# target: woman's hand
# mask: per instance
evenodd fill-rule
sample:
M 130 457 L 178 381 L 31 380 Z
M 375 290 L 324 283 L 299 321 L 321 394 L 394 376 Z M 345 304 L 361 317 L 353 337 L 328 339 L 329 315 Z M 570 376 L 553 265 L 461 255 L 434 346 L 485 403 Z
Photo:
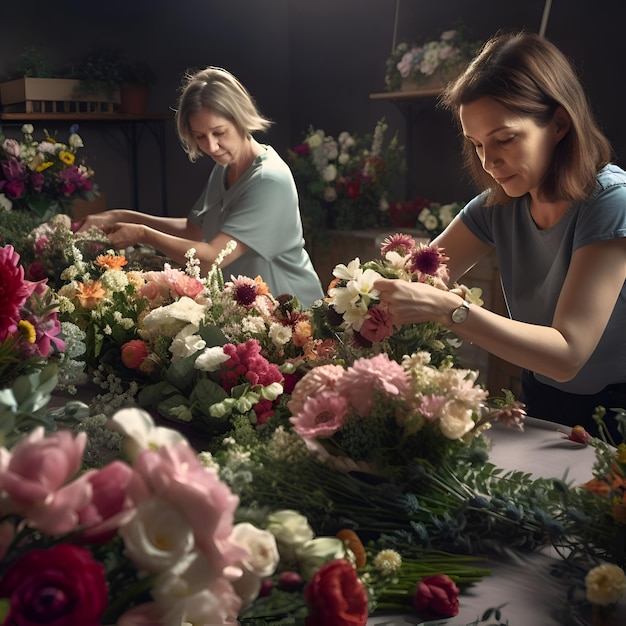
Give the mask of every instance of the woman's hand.
M 380 292 L 381 301 L 385 303 L 394 324 L 398 325 L 433 321 L 441 323 L 447 326 L 450 325 L 450 312 L 459 305 L 462 298 L 457 294 L 439 289 L 427 284 L 394 279 L 377 279 L 372 286 Z
M 138 244 L 144 243 L 146 227 L 142 224 L 126 223 L 117 223 L 114 225 L 105 227 L 103 229 L 111 243 L 113 248 L 120 250 Z
M 121 220 L 115 210 L 104 211 L 104 212 L 87 215 L 80 225 L 78 233 L 86 231 L 90 228 L 95 227 L 105 232 Z

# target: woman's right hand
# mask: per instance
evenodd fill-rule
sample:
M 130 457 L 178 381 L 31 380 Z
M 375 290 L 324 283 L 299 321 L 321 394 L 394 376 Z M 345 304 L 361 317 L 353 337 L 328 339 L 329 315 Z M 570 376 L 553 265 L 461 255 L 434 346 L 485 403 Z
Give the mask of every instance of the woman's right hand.
M 121 222 L 128 221 L 127 217 L 128 211 L 117 209 L 112 209 L 97 213 L 87 215 L 80 225 L 78 232 L 83 232 L 93 227 L 97 228 L 107 233 L 117 224 Z

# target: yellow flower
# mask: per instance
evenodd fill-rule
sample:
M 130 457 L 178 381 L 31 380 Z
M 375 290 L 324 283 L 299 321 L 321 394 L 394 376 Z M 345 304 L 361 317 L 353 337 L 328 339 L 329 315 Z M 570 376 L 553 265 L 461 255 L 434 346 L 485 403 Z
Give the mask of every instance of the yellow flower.
M 626 463 L 626 443 L 623 443 L 619 444 L 617 449 L 618 453 L 616 458 L 619 463 Z
M 383 549 L 374 558 L 373 563 L 377 570 L 386 575 L 390 575 L 399 571 L 402 563 L 402 556 L 397 552 L 390 549 Z
M 18 328 L 23 338 L 29 343 L 35 343 L 36 339 L 36 331 L 32 323 L 26 320 L 20 320 L 18 323 Z
M 63 150 L 61 150 L 58 154 L 60 160 L 66 164 L 69 165 L 73 165 L 75 161 L 75 155 L 67 151 Z
M 591 569 L 587 574 L 585 578 L 586 592 L 587 598 L 591 603 L 604 606 L 611 605 L 617 603 L 626 591 L 626 576 L 622 568 L 617 565 L 610 563 L 604 563 Z
M 50 161 L 46 161 L 36 166 L 35 171 L 40 172 L 41 172 L 53 166 L 55 164 L 54 163 Z

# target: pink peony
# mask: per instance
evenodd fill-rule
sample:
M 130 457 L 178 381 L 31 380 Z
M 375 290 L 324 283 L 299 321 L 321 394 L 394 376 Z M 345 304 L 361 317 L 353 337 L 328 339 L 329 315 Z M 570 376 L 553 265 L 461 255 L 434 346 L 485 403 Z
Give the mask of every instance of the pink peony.
M 326 438 L 330 437 L 342 427 L 349 409 L 348 398 L 331 391 L 323 391 L 305 400 L 302 410 L 290 418 L 294 430 L 305 439 Z
M 356 360 L 352 366 L 348 368 L 336 386 L 336 391 L 349 398 L 350 403 L 361 417 L 367 416 L 372 410 L 374 391 L 381 391 L 390 396 L 406 396 L 410 387 L 410 377 L 400 364 L 390 359 L 387 354 L 382 353 L 370 358 L 361 358 Z
M 333 390 L 337 382 L 343 375 L 345 371 L 341 365 L 325 364 L 314 368 L 305 374 L 301 380 L 296 384 L 289 401 L 287 405 L 292 415 L 296 415 L 302 411 L 305 402 L 308 398 L 317 394 L 325 390 Z

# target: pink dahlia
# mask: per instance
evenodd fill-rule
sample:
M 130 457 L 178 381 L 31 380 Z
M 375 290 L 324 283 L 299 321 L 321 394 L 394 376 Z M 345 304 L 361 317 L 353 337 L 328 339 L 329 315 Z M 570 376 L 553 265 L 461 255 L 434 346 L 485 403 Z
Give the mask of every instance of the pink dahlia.
M 356 360 L 352 366 L 348 368 L 336 386 L 337 393 L 347 396 L 359 415 L 363 418 L 370 413 L 373 405 L 375 391 L 383 392 L 389 396 L 406 396 L 410 387 L 410 376 L 399 363 L 390 359 L 387 354 L 383 353 L 370 358 L 361 358 Z
M 19 263 L 20 258 L 11 245 L 0 249 L 0 341 L 3 341 L 16 330 L 16 325 L 20 318 L 20 309 L 33 292 L 37 284 L 24 280 L 24 269 Z
M 408 235 L 399 233 L 385 238 L 381 247 L 381 256 L 384 257 L 387 253 L 392 251 L 404 256 L 410 254 L 415 248 L 415 240 Z

